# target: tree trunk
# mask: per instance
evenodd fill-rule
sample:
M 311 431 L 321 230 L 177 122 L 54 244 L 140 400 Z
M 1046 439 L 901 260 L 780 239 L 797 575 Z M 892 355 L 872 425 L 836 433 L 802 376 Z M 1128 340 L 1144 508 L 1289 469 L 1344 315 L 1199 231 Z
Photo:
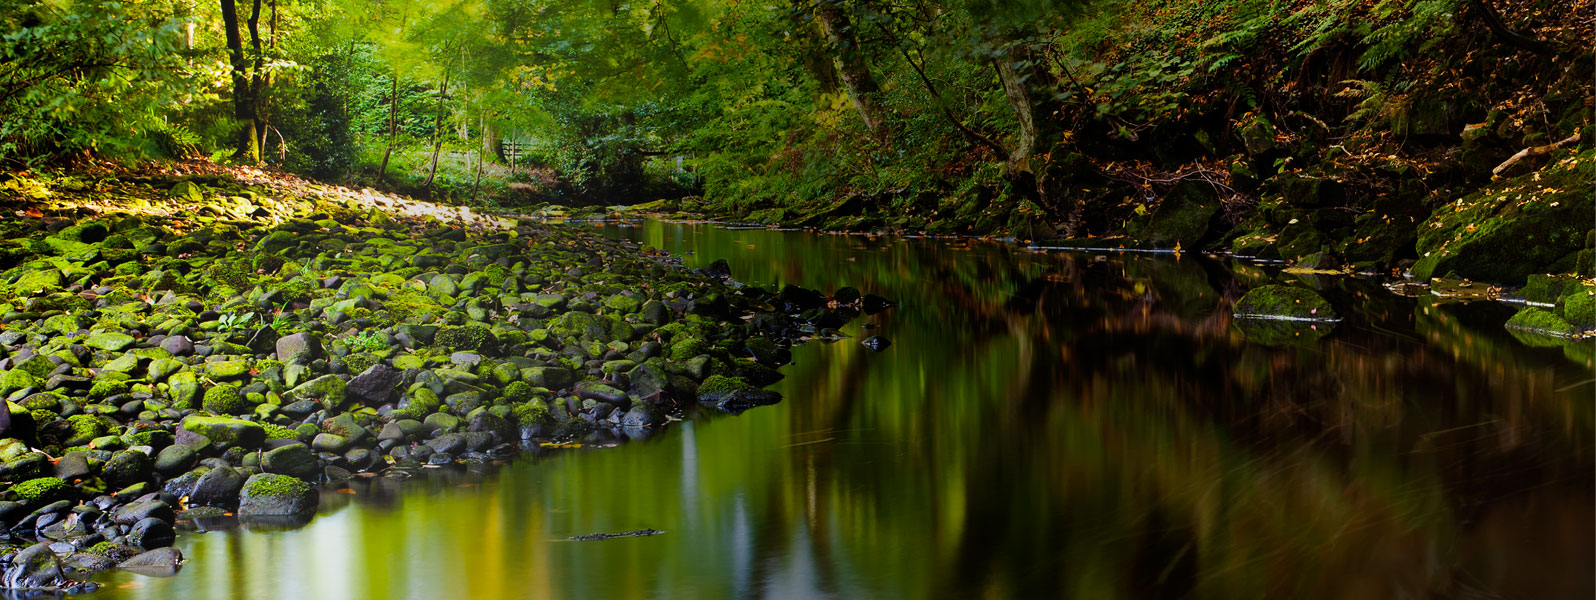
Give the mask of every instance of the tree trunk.
M 815 13 L 827 36 L 833 60 L 836 64 L 838 76 L 865 124 L 875 138 L 883 142 L 888 141 L 889 136 L 885 121 L 885 110 L 880 103 L 880 89 L 858 44 L 850 19 L 837 4 L 838 0 L 819 0 Z
M 377 180 L 380 182 L 384 180 L 397 137 L 397 115 L 399 103 L 399 75 L 396 69 L 393 78 L 393 83 L 390 101 L 390 116 L 387 147 L 379 169 Z
M 231 78 L 233 86 L 234 117 L 239 121 L 239 131 L 236 137 L 236 147 L 238 159 L 253 164 L 258 163 L 259 158 L 256 140 L 258 136 L 258 124 L 255 119 L 254 97 L 247 72 L 249 64 L 244 56 L 242 40 L 238 27 L 239 23 L 235 0 L 221 0 L 221 9 L 231 69 Z
M 267 131 L 263 119 L 263 100 L 265 85 L 263 81 L 263 60 L 262 45 L 258 27 L 262 4 L 260 0 L 253 0 L 251 13 L 246 23 L 250 39 L 250 48 L 252 53 L 250 79 L 250 123 L 248 127 L 254 136 L 251 140 L 250 164 L 261 164 Z
M 1511 45 L 1543 55 L 1552 53 L 1553 48 L 1545 42 L 1512 30 L 1504 23 L 1496 9 L 1485 0 L 1468 0 L 1471 5 L 1494 34 Z
M 441 148 L 444 119 L 444 100 L 447 94 L 450 72 L 445 68 L 445 76 L 440 88 L 436 104 L 435 123 L 432 139 L 433 145 L 428 176 L 423 188 L 430 189 L 436 175 L 439 153 Z
M 1034 93 L 1031 86 L 1048 81 L 1052 76 L 1039 61 L 1033 59 L 1029 51 L 1022 43 L 1010 44 L 1004 55 L 993 60 L 993 64 L 1020 129 L 1005 164 L 1005 175 L 1013 189 L 1045 210 L 1056 213 L 1059 209 L 1051 191 L 1047 160 L 1053 156 L 1052 148 L 1060 138 L 1055 113 L 1058 107 L 1049 89 Z M 1079 207 L 1070 207 L 1067 234 L 1073 236 L 1079 220 Z M 1042 165 L 1035 165 L 1032 160 L 1038 155 L 1038 149 L 1046 149 Z

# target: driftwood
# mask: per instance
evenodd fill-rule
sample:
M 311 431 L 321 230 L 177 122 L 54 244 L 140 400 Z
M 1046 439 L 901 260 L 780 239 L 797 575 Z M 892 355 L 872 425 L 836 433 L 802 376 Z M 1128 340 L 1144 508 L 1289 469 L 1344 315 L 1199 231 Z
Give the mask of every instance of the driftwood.
M 1569 144 L 1579 142 L 1580 134 L 1576 133 L 1571 136 L 1560 141 L 1546 145 L 1526 148 L 1518 152 L 1493 169 L 1493 175 L 1498 175 L 1519 161 L 1526 158 L 1545 154 Z

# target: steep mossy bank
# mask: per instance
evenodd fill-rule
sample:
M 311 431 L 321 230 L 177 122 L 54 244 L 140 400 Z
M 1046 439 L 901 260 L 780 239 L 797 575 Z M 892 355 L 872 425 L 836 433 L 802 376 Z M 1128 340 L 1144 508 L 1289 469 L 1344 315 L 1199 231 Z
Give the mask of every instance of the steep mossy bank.
M 482 217 L 462 220 L 458 211 L 350 190 L 322 188 L 314 201 L 283 192 L 298 184 L 287 180 L 254 189 L 227 179 L 183 180 L 164 188 L 146 181 L 100 181 L 95 187 L 121 190 L 104 202 L 145 211 L 86 214 L 66 190 L 49 190 L 19 217 L 0 222 L 0 324 L 0 519 L 6 540 L 67 543 L 47 548 L 81 570 L 41 571 L 40 563 L 13 561 L 5 577 L 28 579 L 38 587 L 67 590 L 86 573 L 118 565 L 118 560 L 89 560 L 89 549 L 106 545 L 122 558 L 172 544 L 177 525 L 232 514 L 250 526 L 300 525 L 316 513 L 319 483 L 335 483 L 364 472 L 404 478 L 424 467 L 493 462 L 545 442 L 610 444 L 649 435 L 698 406 L 733 413 L 781 399 L 762 387 L 779 380 L 794 341 L 831 334 L 866 305 L 856 292 L 838 291 L 839 303 L 815 291 L 731 285 L 722 268 L 700 273 L 635 244 L 539 223 Z

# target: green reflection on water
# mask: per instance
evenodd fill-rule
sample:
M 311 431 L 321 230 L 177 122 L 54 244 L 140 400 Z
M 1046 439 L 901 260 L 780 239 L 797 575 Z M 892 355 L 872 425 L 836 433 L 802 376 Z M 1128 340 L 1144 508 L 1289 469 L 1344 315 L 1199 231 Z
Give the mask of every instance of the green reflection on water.
M 826 291 L 848 284 L 898 300 L 901 307 L 848 325 L 850 336 L 886 335 L 895 345 L 877 354 L 852 341 L 799 347 L 778 388 L 787 400 L 734 417 L 697 416 L 647 441 L 526 459 L 488 476 L 440 471 L 420 482 L 364 481 L 325 496 L 324 514 L 306 529 L 289 532 L 188 534 L 178 543 L 194 560 L 174 579 L 111 575 L 101 597 L 314 598 L 675 598 L 1264 597 L 1353 598 L 1488 595 L 1547 598 L 1591 596 L 1593 386 L 1590 348 L 1528 347 L 1500 329 L 1510 310 L 1393 297 L 1366 281 L 1308 280 L 1349 317 L 1316 342 L 1256 344 L 1228 317 L 1244 287 L 1279 278 L 1265 271 L 1194 259 L 1045 255 L 980 242 L 884 239 L 652 223 L 604 231 L 687 256 L 690 267 L 726 258 L 738 280 L 759 285 L 796 283 Z M 665 535 L 598 542 L 563 542 L 568 536 L 642 528 L 665 529 Z

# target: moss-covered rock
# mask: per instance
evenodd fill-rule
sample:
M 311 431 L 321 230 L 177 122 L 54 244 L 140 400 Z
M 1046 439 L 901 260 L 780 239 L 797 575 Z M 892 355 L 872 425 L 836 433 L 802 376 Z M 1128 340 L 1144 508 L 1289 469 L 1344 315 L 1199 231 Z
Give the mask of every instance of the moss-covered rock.
M 223 417 L 210 417 L 193 415 L 184 419 L 181 424 L 185 430 L 203 436 L 216 443 L 245 448 L 256 448 L 262 445 L 266 438 L 265 430 L 260 424 L 239 419 Z
M 1566 337 L 1579 333 L 1579 329 L 1552 311 L 1534 307 L 1526 307 L 1511 317 L 1505 325 L 1508 329 L 1551 336 Z
M 1477 280 L 1511 284 L 1523 283 L 1530 274 L 1547 272 L 1554 264 L 1580 251 L 1596 217 L 1596 204 L 1590 200 L 1589 182 L 1596 180 L 1596 149 L 1556 162 L 1542 171 L 1499 182 L 1438 208 L 1424 224 L 1416 247 L 1421 257 L 1411 270 L 1415 278 L 1424 279 L 1450 273 Z
M 1333 321 L 1339 318 L 1329 303 L 1316 293 L 1304 288 L 1282 285 L 1267 285 L 1250 290 L 1236 303 L 1234 310 L 1237 317 L 1248 318 L 1268 318 L 1288 320 L 1315 321 Z
M 238 514 L 241 519 L 260 517 L 306 517 L 314 513 L 319 503 L 319 495 L 314 488 L 304 481 L 290 475 L 269 473 L 252 475 L 243 485 Z
M 224 384 L 211 387 L 206 390 L 203 398 L 202 407 L 205 411 L 220 415 L 242 415 L 249 414 L 253 409 L 253 405 L 239 392 L 240 386 L 236 384 Z
M 21 482 L 11 487 L 11 491 L 26 505 L 36 507 L 75 497 L 75 490 L 63 480 L 55 477 L 40 477 Z

